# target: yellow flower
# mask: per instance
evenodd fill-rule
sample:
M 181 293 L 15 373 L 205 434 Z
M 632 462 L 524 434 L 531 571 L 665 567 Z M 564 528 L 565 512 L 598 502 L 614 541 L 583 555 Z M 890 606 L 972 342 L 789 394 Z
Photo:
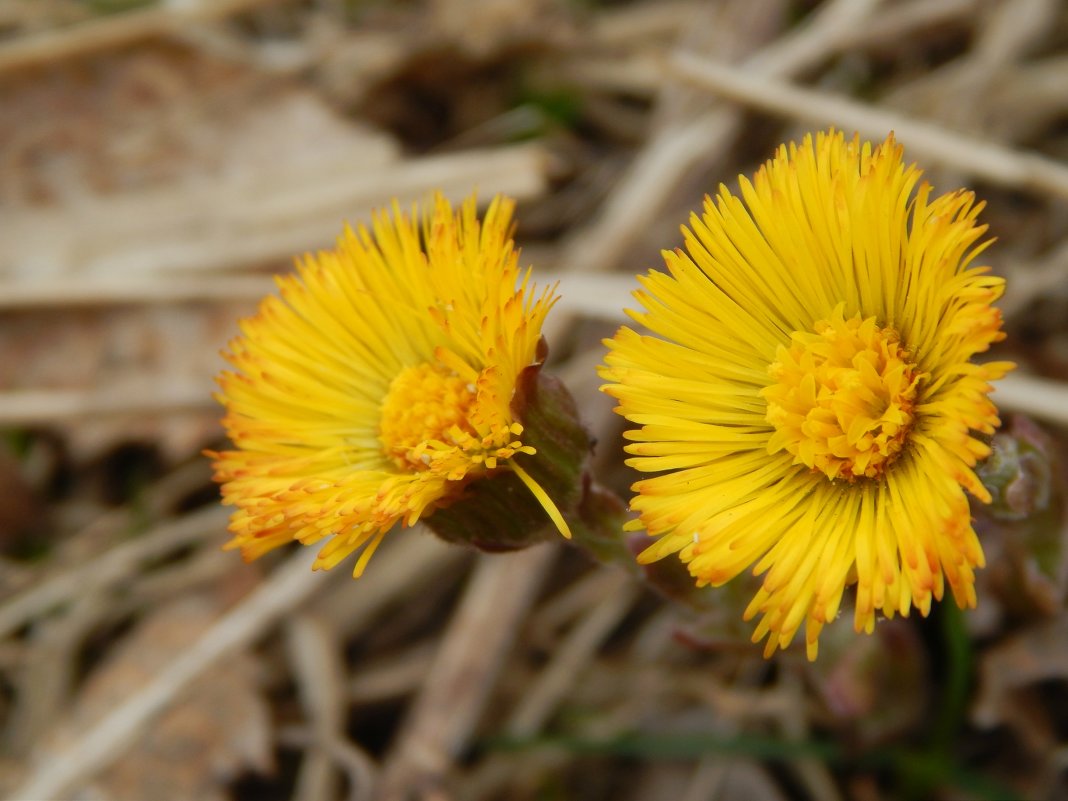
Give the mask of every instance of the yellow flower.
M 353 575 L 358 575 L 387 531 L 399 521 L 408 526 L 459 497 L 470 481 L 505 470 L 515 471 L 566 535 L 568 528 L 543 490 L 514 460 L 517 454 L 533 454 L 512 407 L 518 374 L 537 360 L 541 326 L 556 297 L 552 288 L 536 294 L 528 270 L 520 275 L 511 237 L 513 201 L 496 197 L 479 223 L 474 196 L 456 211 L 439 195 L 424 215 L 405 216 L 395 201 L 391 213 L 377 214 L 370 229 L 345 230 L 335 250 L 303 257 L 295 274 L 277 279 L 280 297 L 268 296 L 224 354 L 235 369 L 220 374 L 218 400 L 227 408 L 224 424 L 236 449 L 212 454 L 224 501 L 237 507 L 231 518 L 232 547 L 251 560 L 294 539 L 307 545 L 328 538 L 314 566 L 328 569 L 362 547 Z
M 1000 312 L 991 305 L 1003 292 L 1003 280 L 970 263 L 988 246 L 973 193 L 959 190 L 934 198 L 916 166 L 906 166 L 892 135 L 877 147 L 832 131 L 780 149 L 750 182 L 741 177 L 741 201 L 723 187 L 683 229 L 686 251 L 664 252 L 668 273 L 650 272 L 635 295 L 646 309 L 631 316 L 656 336 L 642 336 L 624 326 L 608 344 L 603 390 L 619 400 L 618 411 L 640 428 L 628 432 L 630 464 L 641 471 L 662 473 L 635 483 L 633 527 L 660 538 L 638 557 L 647 563 L 677 552 L 699 584 L 722 585 L 751 566 L 764 581 L 744 616 L 762 615 L 752 639 L 767 638 L 765 657 L 788 645 L 804 621 L 808 656 L 815 659 L 820 628 L 837 616 L 845 587 L 856 582 L 855 629 L 872 632 L 876 613 L 907 615 L 913 606 L 925 615 L 948 583 L 959 606 L 975 606 L 974 572 L 985 560 L 970 519 L 966 490 L 985 503 L 991 499 L 972 468 L 991 451 L 986 440 L 999 423 L 988 384 L 1012 367 L 1011 363 L 972 364 L 969 359 L 1002 338 Z

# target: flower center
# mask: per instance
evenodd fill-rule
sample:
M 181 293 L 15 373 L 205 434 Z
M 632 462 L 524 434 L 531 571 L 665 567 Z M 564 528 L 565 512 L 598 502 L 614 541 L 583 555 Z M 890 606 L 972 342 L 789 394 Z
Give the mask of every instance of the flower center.
M 903 449 L 913 423 L 918 381 L 924 376 L 901 344 L 896 330 L 877 326 L 874 317 L 862 320 L 859 314 L 845 321 L 840 306 L 829 320 L 816 321 L 813 332 L 794 332 L 790 348 L 781 347 L 768 373 L 776 382 L 761 391 L 767 402 L 766 420 L 776 428 L 767 448 L 770 454 L 784 449 L 795 457 L 795 462 L 825 473 L 829 479 L 844 478 L 850 482 L 860 477 L 879 478 Z
M 431 462 L 431 450 L 459 446 L 475 434 L 467 418 L 476 396 L 475 387 L 444 367 L 427 363 L 403 369 L 392 381 L 381 407 L 379 438 L 385 452 L 402 469 L 425 469 Z

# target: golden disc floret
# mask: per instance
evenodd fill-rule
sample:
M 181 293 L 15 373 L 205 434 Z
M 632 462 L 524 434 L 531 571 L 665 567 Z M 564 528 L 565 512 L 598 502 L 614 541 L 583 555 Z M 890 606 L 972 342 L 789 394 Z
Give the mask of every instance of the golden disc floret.
M 775 429 L 766 447 L 771 454 L 786 449 L 797 463 L 835 479 L 879 478 L 900 454 L 913 424 L 918 385 L 922 375 L 893 329 L 879 326 L 874 316 L 863 320 L 859 314 L 844 320 L 841 304 L 830 319 L 816 321 L 811 332 L 793 332 L 790 347 L 780 346 L 768 373 L 776 382 L 761 392 L 767 403 L 766 419 Z

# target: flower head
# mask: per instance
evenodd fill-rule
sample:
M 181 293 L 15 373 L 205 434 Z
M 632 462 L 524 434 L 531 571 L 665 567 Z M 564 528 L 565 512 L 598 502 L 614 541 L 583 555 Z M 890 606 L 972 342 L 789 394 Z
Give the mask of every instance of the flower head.
M 354 572 L 358 576 L 385 533 L 397 522 L 409 525 L 461 496 L 469 482 L 502 471 L 513 471 L 532 490 L 565 534 L 567 529 L 549 497 L 515 460 L 516 455 L 534 453 L 515 410 L 517 378 L 538 359 L 541 324 L 556 298 L 551 288 L 536 294 L 528 271 L 520 274 L 511 237 L 512 201 L 497 197 L 479 222 L 473 196 L 456 211 L 440 195 L 422 215 L 406 216 L 398 206 L 376 216 L 370 228 L 346 229 L 334 250 L 303 257 L 295 274 L 277 279 L 280 297 L 268 296 L 224 354 L 235 370 L 221 373 L 218 399 L 226 408 L 224 425 L 236 449 L 212 454 L 225 502 L 237 506 L 230 523 L 234 546 L 249 560 L 295 539 L 307 545 L 327 538 L 315 566 L 328 569 L 362 547 Z
M 652 272 L 640 279 L 645 290 L 634 293 L 646 311 L 631 313 L 653 336 L 622 328 L 611 341 L 602 374 L 621 414 L 639 427 L 627 433 L 632 467 L 657 474 L 634 484 L 635 527 L 659 538 L 639 559 L 652 561 L 677 552 L 699 584 L 721 585 L 751 566 L 764 582 L 746 611 L 746 619 L 761 615 L 753 641 L 768 637 L 765 655 L 788 645 L 803 622 L 809 658 L 815 658 L 820 628 L 836 617 L 845 587 L 856 582 L 855 629 L 871 632 L 877 611 L 891 617 L 917 608 L 924 616 L 948 584 L 960 606 L 975 606 L 974 571 L 985 559 L 971 523 L 966 490 L 985 503 L 991 499 L 972 468 L 991 451 L 986 439 L 999 423 L 988 384 L 1012 367 L 1008 362 L 974 364 L 969 360 L 1002 338 L 1000 312 L 991 305 L 1002 293 L 1004 281 L 971 264 L 989 243 L 976 219 L 983 206 L 966 190 L 934 197 L 915 165 L 906 166 L 893 135 L 876 147 L 833 131 L 784 147 L 749 180 L 741 178 L 741 200 L 723 187 L 682 230 L 687 251 L 664 252 L 668 273 Z

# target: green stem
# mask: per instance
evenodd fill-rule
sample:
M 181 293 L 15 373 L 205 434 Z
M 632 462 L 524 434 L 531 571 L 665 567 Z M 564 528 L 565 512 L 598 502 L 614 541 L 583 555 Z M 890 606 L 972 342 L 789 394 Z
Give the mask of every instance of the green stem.
M 940 707 L 931 736 L 931 745 L 943 754 L 948 754 L 951 750 L 966 709 L 968 693 L 974 666 L 974 656 L 961 611 L 954 603 L 946 602 L 940 606 L 940 619 L 945 650 L 946 668 L 945 680 Z

